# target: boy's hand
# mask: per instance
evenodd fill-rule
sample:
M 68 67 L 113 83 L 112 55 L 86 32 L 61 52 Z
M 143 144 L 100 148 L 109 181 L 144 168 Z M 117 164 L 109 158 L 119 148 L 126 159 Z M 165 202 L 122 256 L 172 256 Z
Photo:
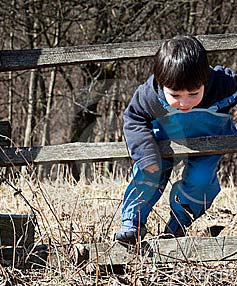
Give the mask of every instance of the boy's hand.
M 151 173 L 156 173 L 154 172 L 159 171 L 160 168 L 159 167 L 157 164 L 153 164 L 153 165 L 148 166 L 143 170 L 145 170 Z

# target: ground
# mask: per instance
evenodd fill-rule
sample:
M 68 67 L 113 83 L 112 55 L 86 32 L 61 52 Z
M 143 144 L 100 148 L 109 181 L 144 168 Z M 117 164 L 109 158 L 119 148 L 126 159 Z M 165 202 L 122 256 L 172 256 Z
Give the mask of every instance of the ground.
M 120 228 L 120 216 L 122 195 L 127 182 L 123 179 L 103 178 L 99 177 L 89 184 L 85 181 L 76 182 L 71 179 L 60 178 L 55 181 L 47 181 L 40 183 L 30 179 L 22 179 L 13 183 L 22 189 L 22 193 L 30 204 L 36 209 L 40 232 L 36 229 L 35 239 L 37 243 L 41 241 L 58 245 L 66 245 L 69 239 L 71 243 L 86 243 L 90 241 L 112 241 L 115 233 Z M 11 266 L 0 268 L 1 276 L 0 285 L 125 285 L 237 285 L 236 262 L 200 263 L 181 263 L 165 265 L 144 265 L 140 264 L 113 268 L 112 269 L 97 267 L 94 262 L 89 265 L 75 266 L 66 255 L 63 260 L 59 256 L 52 265 L 38 269 L 20 269 Z M 237 217 L 236 188 L 223 188 L 210 209 L 192 225 L 188 232 L 188 236 L 208 236 L 212 235 L 233 236 L 237 234 Z M 162 231 L 169 215 L 169 205 L 168 201 L 169 185 L 164 195 L 152 212 L 148 221 L 148 238 Z M 32 212 L 29 207 L 19 195 L 14 196 L 14 192 L 8 185 L 2 184 L 0 189 L 2 213 L 12 213 L 23 214 Z M 213 228 L 217 232 L 212 232 Z

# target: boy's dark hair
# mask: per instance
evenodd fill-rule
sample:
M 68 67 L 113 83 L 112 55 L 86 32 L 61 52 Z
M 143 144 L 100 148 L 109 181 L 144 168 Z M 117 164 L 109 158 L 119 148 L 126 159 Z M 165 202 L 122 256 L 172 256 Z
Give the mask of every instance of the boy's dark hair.
M 157 82 L 161 88 L 166 87 L 175 90 L 186 90 L 190 91 L 196 89 L 198 89 L 201 85 L 206 84 L 209 74 L 209 66 L 206 51 L 202 44 L 193 36 L 177 36 L 169 40 L 165 40 L 162 44 L 155 56 L 154 73 L 155 78 Z

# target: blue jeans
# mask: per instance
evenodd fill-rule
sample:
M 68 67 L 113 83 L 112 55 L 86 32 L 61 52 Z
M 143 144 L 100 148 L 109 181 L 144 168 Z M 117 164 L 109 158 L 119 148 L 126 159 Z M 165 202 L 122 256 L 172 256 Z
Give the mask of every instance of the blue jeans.
M 166 227 L 168 232 L 175 233 L 178 228 L 183 226 L 187 227 L 191 225 L 192 221 L 201 215 L 210 207 L 212 202 L 220 190 L 219 182 L 218 181 L 216 171 L 217 164 L 221 156 L 219 155 L 211 155 L 213 156 L 191 157 L 185 160 L 185 167 L 182 174 L 182 179 L 174 184 L 170 193 L 170 197 L 171 217 Z M 149 214 L 153 207 L 159 200 L 168 182 L 173 166 L 181 160 L 166 159 L 162 159 L 160 170 L 154 173 L 139 169 L 135 163 L 134 165 L 131 180 L 125 192 L 124 197 L 122 211 L 122 227 L 124 230 L 128 230 L 133 226 L 141 223 L 145 225 Z

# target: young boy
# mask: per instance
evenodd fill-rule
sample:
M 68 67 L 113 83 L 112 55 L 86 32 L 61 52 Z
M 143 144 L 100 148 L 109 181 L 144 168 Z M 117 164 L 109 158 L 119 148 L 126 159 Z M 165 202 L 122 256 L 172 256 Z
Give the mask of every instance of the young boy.
M 121 242 L 135 244 L 139 236 L 143 240 L 147 231 L 145 226 L 149 213 L 161 196 L 169 179 L 173 166 L 180 160 L 174 159 L 165 159 L 161 157 L 157 140 L 172 139 L 179 139 L 192 137 L 236 134 L 236 129 L 228 113 L 231 107 L 237 103 L 237 76 L 232 70 L 218 66 L 214 68 L 209 66 L 205 49 L 195 37 L 189 36 L 177 36 L 172 39 L 164 41 L 155 56 L 154 73 L 144 84 L 139 86 L 134 95 L 124 114 L 124 132 L 131 156 L 135 162 L 132 174 L 132 178 L 125 192 L 122 209 L 122 228 L 116 235 L 116 239 Z M 221 155 L 212 155 L 183 158 L 185 165 L 182 175 L 182 179 L 173 185 L 170 195 L 170 218 L 165 228 L 164 233 L 175 237 L 184 236 L 187 228 L 193 221 L 199 217 L 210 207 L 212 202 L 220 190 L 216 168 Z

